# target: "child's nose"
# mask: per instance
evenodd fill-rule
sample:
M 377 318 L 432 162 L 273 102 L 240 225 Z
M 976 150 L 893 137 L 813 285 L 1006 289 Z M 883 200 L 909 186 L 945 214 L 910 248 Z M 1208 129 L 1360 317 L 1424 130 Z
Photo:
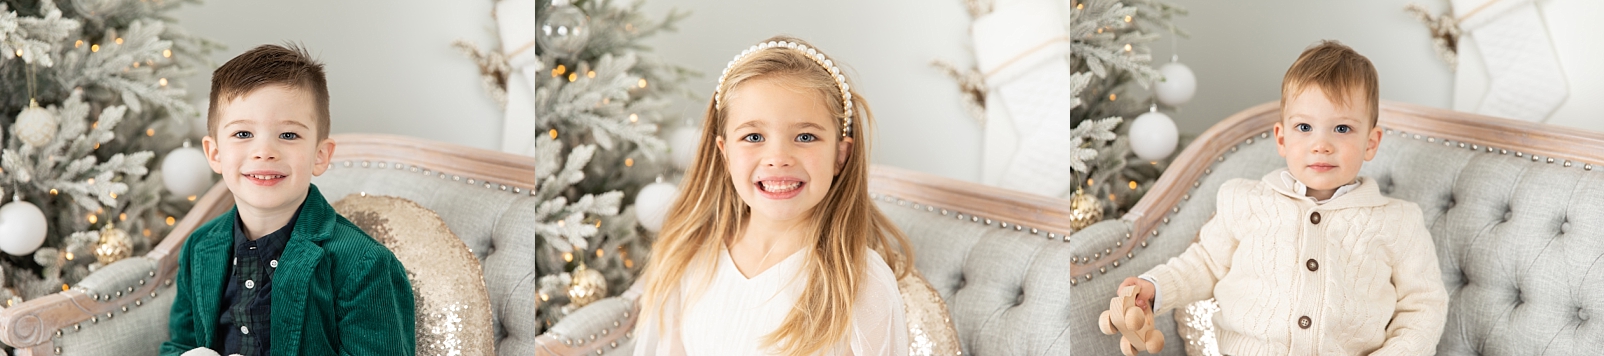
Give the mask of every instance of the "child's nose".
M 258 145 L 251 151 L 251 158 L 257 160 L 275 160 L 279 157 L 277 150 L 271 145 Z
M 1327 141 L 1323 140 L 1317 140 L 1311 147 L 1312 153 L 1319 154 L 1331 154 L 1333 150 L 1333 146 Z
M 786 145 L 773 145 L 771 149 L 766 152 L 762 161 L 763 165 L 770 167 L 790 167 L 795 161 L 795 160 L 790 148 L 782 147 Z

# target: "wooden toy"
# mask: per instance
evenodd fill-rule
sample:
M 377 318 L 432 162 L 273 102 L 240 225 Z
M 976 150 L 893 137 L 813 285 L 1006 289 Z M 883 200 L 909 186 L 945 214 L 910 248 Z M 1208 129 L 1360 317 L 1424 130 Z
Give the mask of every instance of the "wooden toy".
M 1103 312 L 1099 318 L 1099 326 L 1102 332 L 1108 335 L 1121 334 L 1120 349 L 1125 356 L 1134 356 L 1141 351 L 1156 353 L 1162 351 L 1164 344 L 1164 338 L 1162 333 L 1154 328 L 1153 316 L 1152 311 L 1135 306 L 1137 290 L 1137 286 L 1127 286 L 1118 290 L 1117 296 L 1111 299 L 1110 310 Z

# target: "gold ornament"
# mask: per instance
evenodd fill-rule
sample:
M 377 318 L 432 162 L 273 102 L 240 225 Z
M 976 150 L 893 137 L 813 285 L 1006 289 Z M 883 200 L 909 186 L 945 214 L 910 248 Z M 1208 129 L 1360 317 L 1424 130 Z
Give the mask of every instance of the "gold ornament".
M 582 307 L 605 297 L 607 293 L 607 281 L 600 271 L 589 269 L 582 261 L 571 274 L 571 282 L 567 291 L 571 305 L 576 308 Z
M 128 257 L 132 254 L 132 244 L 129 236 L 125 231 L 115 228 L 110 222 L 100 230 L 100 238 L 93 252 L 98 262 L 102 265 L 109 265 L 115 262 Z
M 1077 190 L 1071 199 L 1071 227 L 1077 231 L 1085 228 L 1103 219 L 1102 203 L 1092 195 L 1086 194 L 1082 191 Z

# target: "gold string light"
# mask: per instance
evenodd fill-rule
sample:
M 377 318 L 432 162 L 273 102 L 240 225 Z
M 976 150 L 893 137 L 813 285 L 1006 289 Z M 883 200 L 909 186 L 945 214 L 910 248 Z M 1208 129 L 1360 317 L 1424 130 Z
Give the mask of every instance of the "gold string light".
M 629 115 L 629 120 L 631 123 L 635 123 L 638 122 L 638 115 L 633 113 Z
M 556 139 L 558 136 L 558 131 L 554 128 L 549 130 L 549 135 L 552 139 Z
M 172 55 L 172 53 L 170 49 L 164 49 L 163 52 L 163 57 L 166 58 L 170 58 Z
M 90 46 L 92 52 L 98 52 L 100 48 L 101 47 L 97 44 L 92 44 L 91 47 Z
M 638 80 L 638 86 L 639 88 L 643 88 L 647 87 L 647 80 L 643 78 Z
M 595 78 L 596 76 L 596 72 L 592 70 L 587 72 L 587 78 Z

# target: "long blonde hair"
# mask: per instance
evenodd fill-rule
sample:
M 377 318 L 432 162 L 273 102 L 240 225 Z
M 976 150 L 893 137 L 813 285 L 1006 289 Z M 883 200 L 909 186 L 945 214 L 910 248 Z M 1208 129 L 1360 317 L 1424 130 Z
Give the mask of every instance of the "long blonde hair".
M 810 227 L 816 239 L 809 245 L 805 289 L 779 328 L 764 338 L 764 345 L 791 355 L 815 354 L 831 347 L 845 336 L 851 325 L 853 306 L 866 274 L 867 251 L 876 251 L 900 279 L 912 268 L 912 255 L 907 237 L 875 206 L 868 192 L 868 154 L 873 129 L 872 114 L 863 96 L 851 90 L 854 109 L 849 131 L 855 142 L 824 199 L 810 210 Z M 740 233 L 750 209 L 738 196 L 728 170 L 728 164 L 714 142 L 726 127 L 727 115 L 716 96 L 709 101 L 695 160 L 682 181 L 683 189 L 670 208 L 642 277 L 646 288 L 640 300 L 644 314 L 659 322 L 658 329 L 663 330 L 665 303 L 682 288 L 681 282 L 690 270 L 699 271 L 702 284 L 710 283 L 719 253 Z M 743 83 L 758 78 L 785 79 L 790 86 L 816 90 L 835 117 L 837 140 L 842 139 L 844 107 L 841 90 L 832 74 L 803 53 L 794 50 L 770 49 L 751 53 L 730 66 L 718 92 L 726 94 Z M 765 41 L 786 41 L 807 45 L 799 39 L 778 35 Z

